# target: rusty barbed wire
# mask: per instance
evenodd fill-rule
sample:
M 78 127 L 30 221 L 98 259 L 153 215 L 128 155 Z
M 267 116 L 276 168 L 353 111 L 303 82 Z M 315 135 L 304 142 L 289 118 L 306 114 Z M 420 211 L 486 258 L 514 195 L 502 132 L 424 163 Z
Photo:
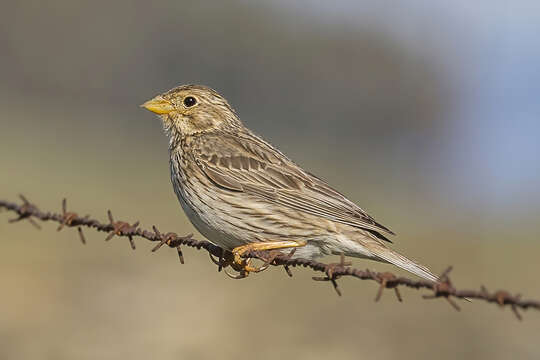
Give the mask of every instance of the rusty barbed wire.
M 313 277 L 313 280 L 331 282 L 337 294 L 341 296 L 341 291 L 336 281 L 342 277 L 348 276 L 363 280 L 371 280 L 378 283 L 379 287 L 374 301 L 379 301 L 385 289 L 393 289 L 398 301 L 404 301 L 397 287 L 407 287 L 419 290 L 424 289 L 430 290 L 431 294 L 423 295 L 423 299 L 431 299 L 444 298 L 455 309 L 459 311 L 460 307 L 453 299 L 475 299 L 496 304 L 502 307 L 508 306 L 519 320 L 523 319 L 518 310 L 536 309 L 540 311 L 540 301 L 534 300 L 523 300 L 520 294 L 513 295 L 505 290 L 490 292 L 482 285 L 479 290 L 459 290 L 454 287 L 449 277 L 451 266 L 441 275 L 438 283 L 434 283 L 424 280 L 416 280 L 404 277 L 399 277 L 389 272 L 378 272 L 353 268 L 350 262 L 345 262 L 345 257 L 341 256 L 340 262 L 328 264 L 311 260 L 299 258 L 292 258 L 294 248 L 288 255 L 277 251 L 264 252 L 256 251 L 249 252 L 243 256 L 249 258 L 256 258 L 264 261 L 265 266 L 282 266 L 288 275 L 292 276 L 291 268 L 300 267 L 309 268 L 314 271 L 324 273 L 323 277 Z M 77 227 L 81 242 L 86 245 L 86 240 L 81 227 L 93 228 L 98 231 L 109 233 L 104 240 L 108 241 L 115 237 L 126 237 L 132 249 L 136 249 L 134 238 L 140 237 L 153 242 L 160 242 L 150 251 L 155 252 L 165 245 L 171 248 L 176 248 L 178 253 L 180 262 L 184 265 L 184 258 L 181 248 L 183 246 L 206 250 L 210 254 L 218 258 L 218 261 L 212 259 L 218 266 L 218 272 L 223 268 L 223 259 L 232 254 L 207 241 L 195 240 L 192 233 L 182 237 L 173 232 L 161 233 L 154 225 L 152 231 L 141 229 L 139 220 L 132 224 L 114 219 L 111 210 L 107 211 L 109 223 L 103 223 L 87 215 L 83 217 L 72 211 L 67 211 L 67 200 L 63 199 L 60 213 L 42 211 L 21 194 L 22 205 L 0 199 L 0 207 L 17 214 L 16 218 L 7 221 L 11 223 L 27 220 L 38 229 L 42 228 L 35 220 L 59 222 L 57 232 L 67 227 Z

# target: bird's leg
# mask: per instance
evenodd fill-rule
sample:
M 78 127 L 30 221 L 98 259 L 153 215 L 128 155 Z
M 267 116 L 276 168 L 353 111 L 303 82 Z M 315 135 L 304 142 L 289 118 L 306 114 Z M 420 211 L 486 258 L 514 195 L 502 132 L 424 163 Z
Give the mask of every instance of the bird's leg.
M 233 262 L 231 265 L 235 270 L 237 269 L 246 276 L 251 272 L 259 272 L 264 270 L 269 266 L 257 267 L 251 266 L 250 259 L 246 259 L 241 256 L 252 251 L 262 251 L 283 249 L 300 247 L 304 246 L 308 243 L 304 240 L 300 241 L 295 241 L 287 240 L 285 241 L 272 241 L 253 243 L 237 247 L 232 250 L 232 254 L 234 255 Z

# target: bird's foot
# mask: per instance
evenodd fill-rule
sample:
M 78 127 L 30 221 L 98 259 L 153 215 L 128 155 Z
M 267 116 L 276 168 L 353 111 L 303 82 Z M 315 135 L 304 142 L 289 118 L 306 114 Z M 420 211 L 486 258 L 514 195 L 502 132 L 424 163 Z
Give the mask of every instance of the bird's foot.
M 255 267 L 251 265 L 252 259 L 248 258 L 242 258 L 242 256 L 229 251 L 224 250 L 218 260 L 211 254 L 209 254 L 211 259 L 218 267 L 218 271 L 223 270 L 230 277 L 234 279 L 240 279 L 244 278 L 248 276 L 250 272 L 260 272 L 264 270 L 269 266 L 266 264 L 260 267 Z M 231 274 L 226 270 L 229 266 L 238 273 L 236 274 Z
M 271 265 L 267 261 L 263 266 L 257 267 L 252 265 L 252 259 L 243 257 L 247 254 L 257 251 L 265 251 L 300 247 L 306 245 L 306 241 L 271 241 L 267 242 L 252 243 L 234 248 L 228 257 L 223 256 L 223 267 L 230 265 L 239 274 L 233 275 L 226 272 L 228 276 L 237 279 L 245 278 L 252 272 L 256 273 L 264 271 Z

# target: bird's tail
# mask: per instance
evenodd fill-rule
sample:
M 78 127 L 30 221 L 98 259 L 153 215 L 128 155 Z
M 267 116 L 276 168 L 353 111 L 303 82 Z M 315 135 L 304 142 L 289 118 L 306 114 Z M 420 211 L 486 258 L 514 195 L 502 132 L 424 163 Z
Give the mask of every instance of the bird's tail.
M 420 277 L 434 282 L 438 281 L 439 277 L 434 274 L 426 267 L 417 263 L 394 251 L 390 249 L 383 246 L 377 246 L 375 247 L 370 247 L 370 252 L 382 261 L 390 263 L 399 267 L 416 275 Z

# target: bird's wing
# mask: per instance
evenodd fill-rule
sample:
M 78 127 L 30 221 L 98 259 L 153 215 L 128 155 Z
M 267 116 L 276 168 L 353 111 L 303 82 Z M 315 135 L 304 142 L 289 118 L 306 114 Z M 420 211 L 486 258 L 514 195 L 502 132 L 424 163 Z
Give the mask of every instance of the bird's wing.
M 391 230 L 378 223 L 358 206 L 320 179 L 302 169 L 265 141 L 252 134 L 237 134 L 233 135 L 220 133 L 221 134 L 206 134 L 195 139 L 192 148 L 192 154 L 196 163 L 211 181 L 222 188 L 232 191 L 248 193 L 265 199 L 270 202 L 341 223 L 364 229 L 371 232 L 379 238 L 389 241 L 383 234 L 394 234 Z

